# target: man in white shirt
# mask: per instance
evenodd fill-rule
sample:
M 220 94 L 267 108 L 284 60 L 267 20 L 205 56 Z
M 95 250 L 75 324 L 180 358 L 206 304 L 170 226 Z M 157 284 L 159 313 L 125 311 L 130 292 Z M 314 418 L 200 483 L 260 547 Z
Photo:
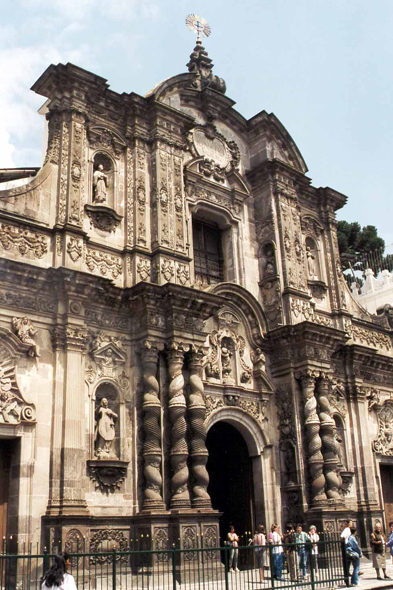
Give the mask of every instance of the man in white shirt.
M 350 528 L 353 527 L 353 521 L 351 520 L 348 520 L 344 521 L 344 527 L 341 533 L 340 537 L 341 539 L 345 539 L 345 543 L 349 542 L 348 541 L 348 539 L 351 534 Z

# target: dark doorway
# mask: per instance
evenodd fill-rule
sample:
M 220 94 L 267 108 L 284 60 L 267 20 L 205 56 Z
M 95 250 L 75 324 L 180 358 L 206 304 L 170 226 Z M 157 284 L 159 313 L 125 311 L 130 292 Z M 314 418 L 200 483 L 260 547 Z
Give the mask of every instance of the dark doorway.
M 7 538 L 8 502 L 9 504 L 9 482 L 11 462 L 12 445 L 14 441 L 1 439 L 0 442 L 0 519 L 0 543 L 4 545 L 4 538 Z M 5 551 L 5 546 L 1 546 L 0 549 Z
M 380 470 L 382 487 L 385 513 L 385 520 L 386 530 L 389 530 L 389 522 L 393 522 L 393 466 L 380 464 Z
M 220 529 L 221 543 L 226 540 L 230 523 L 234 526 L 242 544 L 247 544 L 249 533 L 254 529 L 253 504 L 253 488 L 252 465 L 245 440 L 236 428 L 225 422 L 218 422 L 212 426 L 208 433 L 206 442 L 209 453 L 207 467 L 210 479 L 208 490 L 211 497 L 213 508 L 223 513 L 220 522 Z

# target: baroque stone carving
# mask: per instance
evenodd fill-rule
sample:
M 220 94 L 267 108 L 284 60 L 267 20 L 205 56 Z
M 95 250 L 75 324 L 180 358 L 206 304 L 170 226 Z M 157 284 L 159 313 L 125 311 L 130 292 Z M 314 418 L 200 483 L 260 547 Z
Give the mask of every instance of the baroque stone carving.
M 106 494 L 113 493 L 120 489 L 123 481 L 125 480 L 127 472 L 127 463 L 121 461 L 104 459 L 100 459 L 95 461 L 88 461 L 90 479 L 94 481 L 95 485 L 95 488 Z
M 204 395 L 204 385 L 201 377 L 202 369 L 203 349 L 198 349 L 194 346 L 191 351 L 190 362 L 190 376 L 189 381 L 190 391 L 188 401 L 188 406 L 189 420 L 191 428 L 190 450 L 191 464 L 191 468 L 193 476 L 192 495 L 192 506 L 196 508 L 211 508 L 211 500 L 207 490 L 209 482 L 209 475 L 206 468 L 208 457 L 208 452 L 206 446 L 206 438 L 207 434 L 205 424 L 206 409 Z
M 25 402 L 19 390 L 16 380 L 15 367 L 10 360 L 3 360 L 0 365 L 0 423 L 13 424 L 17 424 L 23 421 L 31 422 L 35 420 L 35 409 L 34 405 Z M 0 355 L 6 359 L 7 351 L 0 349 Z
M 26 315 L 22 318 L 12 317 L 12 323 L 13 331 L 23 344 L 29 345 L 29 348 L 27 354 L 32 357 L 40 357 L 38 344 L 35 342 L 34 338 L 37 334 L 37 330 L 33 326 L 31 322 Z
M 65 550 L 69 553 L 80 553 L 85 551 L 85 541 L 83 535 L 78 529 L 74 528 L 68 531 L 65 540 L 64 546 Z M 72 567 L 76 567 L 81 560 L 82 559 L 74 556 L 70 559 Z
M 114 279 L 117 279 L 122 273 L 122 267 L 121 260 L 116 256 L 101 252 L 101 251 L 88 248 L 86 256 L 86 265 L 89 271 L 93 272 L 98 271 L 101 275 L 105 277 L 109 275 Z
M 151 264 L 149 260 L 145 259 L 139 259 L 138 263 L 137 264 L 137 272 L 140 277 L 140 280 L 144 281 L 150 278 L 151 266 Z
M 333 408 L 344 418 L 345 418 L 347 411 L 346 395 L 345 386 L 343 382 L 339 380 L 332 379 L 331 382 L 330 403 Z
M 279 385 L 276 391 L 275 402 L 276 400 L 277 413 L 279 421 L 280 441 L 290 439 L 295 445 L 297 440 L 296 435 L 295 414 L 292 396 L 291 385 L 287 384 L 288 385 Z
M 90 558 L 90 564 L 93 565 L 107 563 L 112 563 L 114 557 L 110 555 L 99 555 L 100 552 L 107 552 L 112 551 L 114 547 L 120 552 L 125 552 L 129 551 L 129 545 L 127 536 L 127 532 L 119 529 L 103 529 L 92 532 L 90 540 L 90 552 L 94 554 Z M 128 561 L 128 556 L 118 556 L 117 559 L 125 563 Z
M 325 375 L 321 375 L 318 382 L 317 393 L 319 408 L 320 430 L 320 434 L 322 442 L 322 453 L 324 461 L 324 473 L 326 481 L 326 494 L 328 499 L 338 499 L 340 496 L 339 487 L 340 489 L 340 481 L 337 472 L 339 461 L 338 445 L 335 434 L 336 430 L 336 425 L 332 416 L 332 412 L 329 399 L 329 380 Z
M 116 368 L 125 364 L 127 357 L 123 345 L 123 339 L 119 337 L 110 335 L 102 331 L 101 331 L 93 338 L 91 349 L 91 355 L 99 367 L 101 376 L 113 376 Z
M 96 203 L 107 203 L 107 194 L 108 178 L 106 174 L 104 173 L 104 169 L 103 164 L 99 164 L 93 175 L 93 201 Z
M 48 242 L 46 238 L 38 233 L 26 228 L 0 223 L 0 245 L 5 250 L 16 250 L 22 257 L 30 254 L 35 258 L 42 259 L 48 251 Z
M 366 329 L 356 325 L 349 319 L 344 320 L 344 329 L 350 338 L 357 342 L 378 348 L 384 349 L 388 351 L 392 348 L 391 340 L 388 335 L 375 331 Z
M 186 411 L 186 402 L 184 394 L 184 378 L 182 372 L 184 352 L 183 348 L 174 342 L 172 342 L 168 351 L 168 371 L 170 380 L 169 385 L 169 414 L 172 427 L 170 457 L 172 469 L 172 476 L 171 480 L 172 488 L 171 508 L 190 507 L 190 500 L 188 487 L 189 473 L 187 464 L 188 452 L 188 447 L 186 438 L 187 426 L 185 417 Z
M 159 552 L 156 556 L 157 561 L 162 562 L 167 562 L 169 559 L 168 548 L 169 550 L 169 542 L 168 529 L 163 527 L 157 527 L 154 529 L 153 544 L 153 550 Z
M 124 217 L 118 214 L 113 210 L 109 207 L 104 206 L 100 205 L 85 205 L 85 210 L 91 221 L 91 223 L 94 227 L 103 231 L 110 232 L 115 231 L 118 226 L 123 218 Z
M 209 352 L 205 360 L 205 366 L 206 376 L 211 379 L 218 379 L 222 378 L 222 382 L 228 384 L 235 384 L 235 375 L 234 373 L 236 360 L 238 360 L 241 371 L 239 378 L 240 383 L 250 383 L 252 379 L 253 371 L 252 367 L 245 361 L 244 357 L 246 345 L 245 340 L 242 336 L 237 334 L 235 331 L 239 322 L 237 319 L 233 322 L 234 314 L 230 314 L 231 318 L 228 321 L 228 314 L 223 313 L 219 316 L 220 331 L 213 330 L 209 336 Z
M 67 252 L 74 263 L 82 256 L 83 250 L 83 246 L 82 241 L 77 238 L 71 237 L 67 245 Z
M 163 348 L 162 344 L 145 341 L 141 353 L 141 357 L 143 369 L 144 394 L 143 397 L 143 427 L 145 435 L 145 439 L 143 445 L 144 469 L 145 482 L 144 491 L 143 509 L 164 509 L 164 505 L 162 495 L 162 484 L 161 465 L 162 461 L 160 415 L 161 417 L 161 403 L 159 397 L 159 384 L 156 376 L 157 370 L 158 354 Z
M 393 456 L 393 404 L 390 400 L 385 402 L 378 414 L 378 435 L 373 443 L 373 447 L 376 452 L 386 456 Z

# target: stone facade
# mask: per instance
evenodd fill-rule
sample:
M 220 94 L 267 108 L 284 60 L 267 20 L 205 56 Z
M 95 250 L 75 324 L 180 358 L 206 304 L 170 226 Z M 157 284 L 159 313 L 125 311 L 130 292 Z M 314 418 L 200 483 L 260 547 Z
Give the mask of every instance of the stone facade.
M 85 541 L 93 551 L 113 543 L 124 549 L 143 536 L 153 548 L 164 548 L 179 538 L 184 547 L 194 546 L 202 534 L 211 546 L 218 542 L 218 513 L 209 496 L 207 432 L 220 421 L 232 424 L 244 436 L 252 463 L 255 524 L 304 519 L 334 531 L 348 514 L 357 519 L 363 534 L 375 518 L 382 518 L 384 506 L 379 484 L 379 463 L 388 464 L 393 456 L 393 363 L 392 330 L 389 321 L 369 315 L 355 302 L 341 273 L 334 212 L 345 204 L 346 197 L 333 189 L 312 187 L 305 163 L 292 138 L 274 115 L 263 111 L 248 121 L 234 109 L 234 102 L 223 93 L 226 84 L 211 73 L 211 61 L 198 43 L 190 59 L 189 72 L 164 81 L 146 96 L 111 92 L 105 80 L 73 65 L 50 65 L 32 88 L 48 100 L 48 148 L 42 169 L 24 184 L 0 192 L 0 439 L 8 441 L 9 463 L 7 535 L 24 542 L 65 545 Z M 193 220 L 214 228 L 221 250 L 220 275 L 204 276 L 197 264 Z

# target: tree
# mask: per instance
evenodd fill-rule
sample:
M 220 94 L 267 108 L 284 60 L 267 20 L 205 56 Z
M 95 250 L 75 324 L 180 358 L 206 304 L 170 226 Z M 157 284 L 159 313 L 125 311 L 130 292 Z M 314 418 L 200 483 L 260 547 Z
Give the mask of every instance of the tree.
M 358 222 L 339 221 L 337 225 L 337 232 L 340 257 L 343 270 L 359 271 L 364 272 L 368 267 L 373 270 L 375 275 L 384 268 L 384 264 L 385 260 L 383 256 L 385 245 L 384 240 L 379 236 L 375 226 L 369 225 L 362 228 Z M 351 276 L 345 276 L 350 284 L 356 278 L 353 272 Z

